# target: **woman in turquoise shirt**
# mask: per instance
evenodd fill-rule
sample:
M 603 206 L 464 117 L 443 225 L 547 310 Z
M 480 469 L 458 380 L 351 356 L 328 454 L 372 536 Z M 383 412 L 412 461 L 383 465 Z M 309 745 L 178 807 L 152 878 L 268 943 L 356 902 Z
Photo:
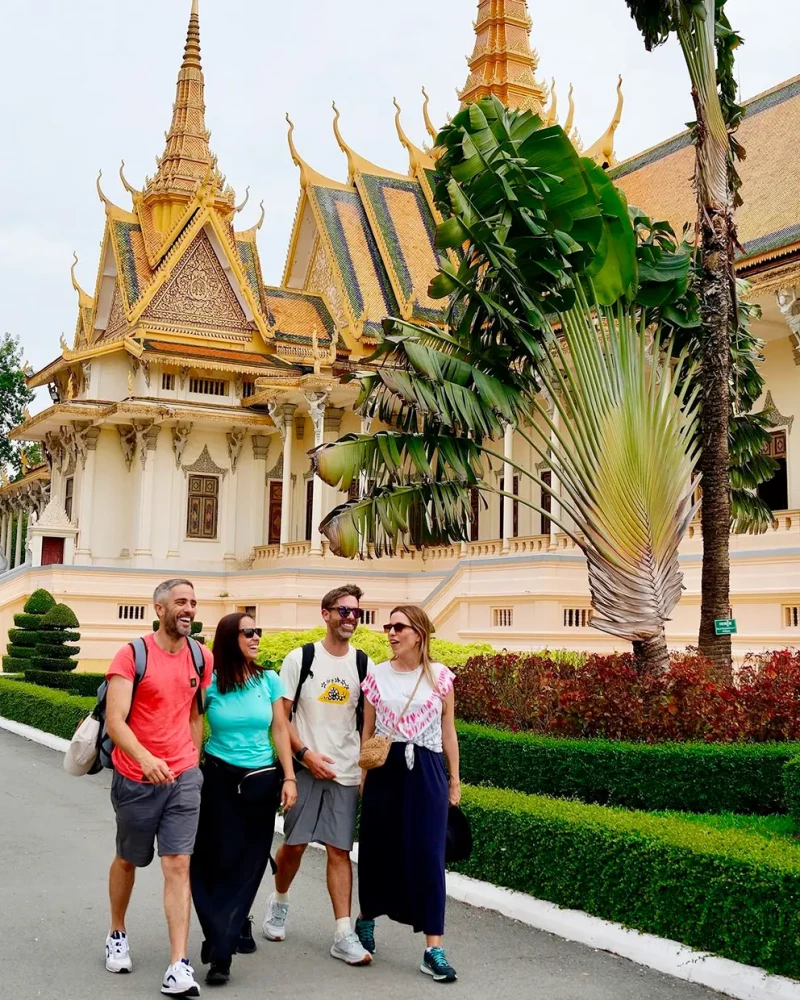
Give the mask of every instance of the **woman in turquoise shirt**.
M 198 833 L 191 865 L 191 882 L 194 905 L 205 936 L 201 953 L 202 961 L 211 965 L 205 982 L 220 986 L 229 980 L 233 953 L 256 951 L 249 914 L 269 860 L 278 803 L 287 811 L 295 804 L 297 795 L 286 714 L 272 708 L 285 697 L 280 675 L 255 663 L 262 631 L 248 615 L 238 613 L 225 616 L 218 624 L 214 640 L 214 674 L 206 695 L 206 715 L 210 731 L 202 767 L 204 777 Z

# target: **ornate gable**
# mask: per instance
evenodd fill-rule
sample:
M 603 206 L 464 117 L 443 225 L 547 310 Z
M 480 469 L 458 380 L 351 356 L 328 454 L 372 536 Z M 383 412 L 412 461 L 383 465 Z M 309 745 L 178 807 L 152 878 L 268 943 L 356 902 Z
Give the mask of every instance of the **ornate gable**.
M 166 325 L 192 328 L 190 332 L 223 331 L 235 335 L 235 339 L 247 339 L 253 330 L 204 229 L 194 238 L 170 277 L 157 293 L 143 314 L 142 319 L 149 326 Z

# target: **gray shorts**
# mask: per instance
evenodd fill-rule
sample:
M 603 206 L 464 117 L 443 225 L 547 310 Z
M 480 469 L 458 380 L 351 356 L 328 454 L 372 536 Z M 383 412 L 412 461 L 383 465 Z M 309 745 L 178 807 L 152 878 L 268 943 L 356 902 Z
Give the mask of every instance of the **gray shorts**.
M 347 851 L 353 850 L 359 797 L 358 786 L 344 786 L 333 780 L 315 780 L 306 768 L 297 769 L 298 796 L 296 805 L 285 814 L 284 821 L 285 842 L 289 845 L 303 845 L 316 842 Z
M 146 867 L 152 862 L 154 855 L 154 842 L 157 838 L 159 856 L 189 855 L 193 853 L 198 824 L 203 776 L 198 767 L 182 772 L 173 784 L 159 785 L 134 781 L 114 772 L 111 790 L 111 801 L 115 811 L 117 823 L 116 849 L 118 857 L 138 867 Z

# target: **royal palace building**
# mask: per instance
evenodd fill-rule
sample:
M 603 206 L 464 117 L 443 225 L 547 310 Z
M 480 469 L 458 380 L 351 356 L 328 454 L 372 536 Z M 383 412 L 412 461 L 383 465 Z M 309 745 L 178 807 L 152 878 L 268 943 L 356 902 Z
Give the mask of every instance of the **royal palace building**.
M 289 152 L 299 171 L 300 195 L 282 283 L 265 285 L 258 252 L 259 225 L 239 229 L 243 212 L 208 146 L 198 4 L 194 0 L 166 145 L 154 176 L 136 189 L 120 171 L 130 204 L 116 206 L 96 183 L 104 222 L 96 281 L 89 292 L 73 277 L 77 306 L 74 338 L 28 384 L 48 388 L 52 403 L 13 431 L 16 441 L 40 443 L 46 462 L 0 492 L 0 652 L 12 617 L 35 588 L 44 586 L 74 607 L 82 626 L 82 667 L 96 667 L 133 633 L 150 626 L 152 587 L 165 576 L 189 575 L 195 582 L 206 627 L 231 610 L 249 609 L 268 630 L 303 628 L 317 623 L 320 594 L 338 583 L 354 580 L 367 592 L 368 623 L 380 626 L 388 608 L 403 600 L 425 605 L 443 638 L 517 648 L 612 649 L 615 640 L 592 629 L 585 558 L 548 518 L 507 498 L 474 507 L 469 542 L 352 563 L 330 555 L 317 527 L 325 513 L 344 498 L 311 474 L 308 450 L 343 434 L 377 427 L 354 412 L 355 390 L 341 378 L 374 351 L 386 315 L 432 323 L 443 322 L 443 304 L 428 297 L 428 286 L 437 269 L 433 191 L 435 128 L 424 106 L 427 145 L 417 146 L 407 135 L 397 109 L 396 132 L 409 157 L 407 173 L 388 172 L 352 150 L 336 110 L 332 127 L 343 154 L 342 180 L 324 177 L 303 159 L 289 122 Z M 798 642 L 800 629 L 800 447 L 792 422 L 800 404 L 800 164 L 791 147 L 800 116 L 799 77 L 749 101 L 739 137 L 747 150 L 738 223 L 743 252 L 737 266 L 763 311 L 756 330 L 765 343 L 766 410 L 772 430 L 770 450 L 780 469 L 761 494 L 776 514 L 765 535 L 732 537 L 732 611 L 738 622 L 737 652 Z M 558 120 L 555 91 L 539 82 L 526 0 L 480 0 L 464 103 L 493 93 L 509 106 L 533 109 L 551 123 Z M 606 167 L 632 203 L 679 229 L 697 213 L 691 183 L 694 151 L 687 132 L 619 164 L 614 156 L 614 134 L 622 114 L 622 88 L 608 132 L 584 152 Z M 681 552 L 687 590 L 667 633 L 672 646 L 691 644 L 697 633 L 702 538 L 694 525 Z M 539 462 L 528 446 L 509 432 L 504 443 L 506 458 L 520 464 Z M 522 496 L 553 513 L 530 483 L 521 483 Z M 517 488 L 510 464 L 489 474 Z M 572 100 L 563 126 L 576 139 Z

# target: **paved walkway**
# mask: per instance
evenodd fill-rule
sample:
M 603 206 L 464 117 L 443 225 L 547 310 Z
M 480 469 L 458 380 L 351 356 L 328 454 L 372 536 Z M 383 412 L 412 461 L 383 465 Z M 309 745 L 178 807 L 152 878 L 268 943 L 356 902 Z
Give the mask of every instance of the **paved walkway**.
M 134 1000 L 159 996 L 160 979 L 168 959 L 160 896 L 160 871 L 156 865 L 140 874 L 128 921 L 135 967 L 133 976 L 110 976 L 101 961 L 107 928 L 106 877 L 114 841 L 107 775 L 75 779 L 62 772 L 60 754 L 0 730 L 0 995 L 20 1000 L 84 1000 L 91 998 Z M 448 912 L 448 952 L 461 977 L 451 991 L 468 1000 L 517 996 L 529 1000 L 711 1000 L 720 994 L 655 973 L 616 957 L 562 940 L 487 911 L 451 903 Z M 413 1000 L 435 994 L 440 988 L 416 971 L 423 943 L 407 929 L 381 920 L 378 927 L 379 954 L 371 967 L 350 969 L 328 955 L 332 919 L 326 895 L 322 852 L 309 850 L 293 893 L 293 912 L 287 941 L 279 945 L 260 940 L 257 954 L 234 959 L 234 977 L 223 993 L 226 1000 L 313 996 L 317 1000 Z M 260 924 L 271 880 L 268 876 L 256 903 L 256 916 Z M 190 951 L 199 970 L 199 933 L 194 924 Z

